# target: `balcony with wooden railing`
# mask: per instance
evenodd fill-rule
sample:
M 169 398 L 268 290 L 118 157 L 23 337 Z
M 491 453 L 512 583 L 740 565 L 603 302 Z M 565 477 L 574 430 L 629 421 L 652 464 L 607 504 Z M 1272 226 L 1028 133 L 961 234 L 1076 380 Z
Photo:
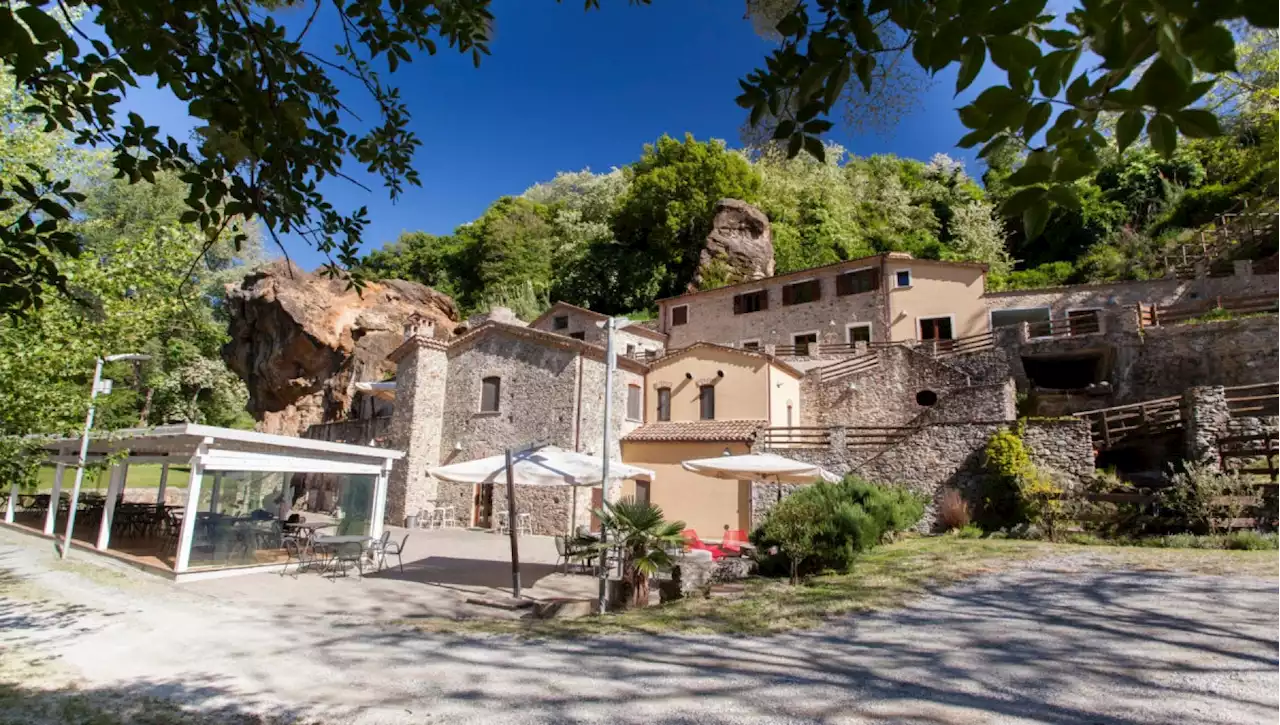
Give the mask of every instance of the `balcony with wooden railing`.
M 1193 323 L 1199 321 L 1211 321 L 1218 318 L 1225 319 L 1241 315 L 1276 313 L 1278 308 L 1277 297 L 1273 294 L 1230 297 L 1218 297 L 1208 300 L 1179 303 L 1168 305 L 1150 305 L 1138 303 L 1139 328 L 1146 328 Z
M 789 426 L 767 428 L 762 431 L 760 441 L 765 449 L 781 449 L 827 451 L 847 451 L 865 453 L 886 449 L 897 444 L 916 431 L 918 427 L 894 426 Z
M 1280 415 L 1280 383 L 1272 382 L 1248 385 L 1226 387 L 1226 401 L 1232 417 L 1259 417 Z

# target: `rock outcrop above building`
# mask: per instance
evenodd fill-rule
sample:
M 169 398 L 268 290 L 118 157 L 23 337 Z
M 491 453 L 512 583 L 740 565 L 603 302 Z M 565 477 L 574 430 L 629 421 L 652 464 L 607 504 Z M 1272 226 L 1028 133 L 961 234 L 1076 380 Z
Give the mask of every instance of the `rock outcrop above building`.
M 308 273 L 282 261 L 246 277 L 240 284 L 227 286 L 230 340 L 222 350 L 228 366 L 245 380 L 250 391 L 249 408 L 262 432 L 299 435 L 313 424 L 345 419 L 356 401 L 355 382 L 386 379 L 396 368 L 385 356 L 402 342 L 404 322 L 415 312 L 436 323 L 437 335 L 447 336 L 460 318 L 453 299 L 421 284 L 397 280 L 370 283 L 361 293 L 347 287 L 346 282 Z
M 699 264 L 689 288 L 694 291 L 772 276 L 775 270 L 774 252 L 770 222 L 763 211 L 743 201 L 732 199 L 723 199 L 716 203 L 712 228 L 700 255 Z

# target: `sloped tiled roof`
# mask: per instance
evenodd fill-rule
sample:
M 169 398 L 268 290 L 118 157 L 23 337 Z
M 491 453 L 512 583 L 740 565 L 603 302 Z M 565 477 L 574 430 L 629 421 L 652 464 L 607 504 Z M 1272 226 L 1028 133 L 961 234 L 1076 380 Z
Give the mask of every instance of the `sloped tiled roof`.
M 753 440 L 758 430 L 768 425 L 766 420 L 701 420 L 697 421 L 676 421 L 651 423 L 636 429 L 624 436 L 622 440 L 630 442 L 646 441 L 661 442 L 748 442 Z

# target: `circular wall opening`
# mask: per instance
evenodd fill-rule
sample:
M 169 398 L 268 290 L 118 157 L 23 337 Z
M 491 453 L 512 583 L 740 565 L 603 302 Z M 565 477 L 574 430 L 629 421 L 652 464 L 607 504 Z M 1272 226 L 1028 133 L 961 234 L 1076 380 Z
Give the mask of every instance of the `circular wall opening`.
M 919 405 L 927 407 L 930 407 L 936 404 L 938 400 L 938 396 L 934 391 L 928 390 L 923 390 L 916 393 L 916 400 Z

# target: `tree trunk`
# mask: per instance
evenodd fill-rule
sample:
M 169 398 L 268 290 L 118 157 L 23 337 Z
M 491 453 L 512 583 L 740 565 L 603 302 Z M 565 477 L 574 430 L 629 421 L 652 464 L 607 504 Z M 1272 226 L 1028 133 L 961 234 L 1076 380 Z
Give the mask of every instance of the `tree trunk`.
M 790 580 L 790 585 L 795 586 L 798 582 L 798 569 L 799 559 L 794 557 L 790 559 L 791 563 Z
M 139 427 L 146 427 L 149 415 L 153 394 L 153 388 L 149 387 L 146 390 L 144 401 L 139 416 Z

